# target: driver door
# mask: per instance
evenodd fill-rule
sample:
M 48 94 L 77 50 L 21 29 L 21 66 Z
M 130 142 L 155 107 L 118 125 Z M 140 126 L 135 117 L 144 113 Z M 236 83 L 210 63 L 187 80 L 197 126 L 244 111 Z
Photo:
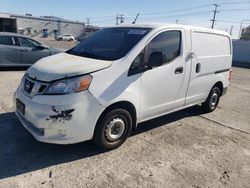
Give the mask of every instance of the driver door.
M 20 47 L 22 56 L 22 60 L 23 64 L 28 65 L 34 64 L 35 62 L 44 57 L 46 57 L 50 55 L 50 50 L 48 49 L 37 49 L 34 47 L 41 45 L 41 44 L 31 39 L 23 37 L 18 37 L 18 40 L 20 44 Z
M 159 66 L 153 68 L 143 73 L 141 77 L 141 99 L 140 106 L 141 116 L 142 120 L 150 119 L 167 113 L 175 109 L 183 107 L 185 102 L 185 96 L 187 88 L 188 83 L 186 77 L 187 68 L 184 55 L 186 50 L 184 49 L 185 43 L 184 36 L 184 31 L 180 30 L 168 30 L 160 33 L 156 35 L 146 47 L 146 53 L 145 57 L 147 62 L 151 53 L 154 52 L 161 52 L 163 55 L 163 64 Z

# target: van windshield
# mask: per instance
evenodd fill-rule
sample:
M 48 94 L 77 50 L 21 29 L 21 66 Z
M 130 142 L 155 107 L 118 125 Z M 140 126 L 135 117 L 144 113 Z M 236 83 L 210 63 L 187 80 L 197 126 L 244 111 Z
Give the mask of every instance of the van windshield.
M 150 28 L 133 28 L 120 27 L 116 28 L 109 28 L 103 29 L 90 36 L 90 37 L 81 42 L 80 44 L 68 51 L 66 52 L 73 55 L 74 55 L 91 58 L 95 59 L 108 60 L 115 60 L 119 59 L 123 57 L 152 29 Z

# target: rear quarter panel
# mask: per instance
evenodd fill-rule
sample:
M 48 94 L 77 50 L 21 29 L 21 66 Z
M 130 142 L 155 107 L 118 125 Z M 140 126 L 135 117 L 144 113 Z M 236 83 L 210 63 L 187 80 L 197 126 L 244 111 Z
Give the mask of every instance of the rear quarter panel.
M 230 36 L 226 34 L 216 33 L 218 32 L 212 32 L 191 30 L 192 42 L 192 50 L 195 54 L 195 56 L 192 60 L 192 66 L 191 75 L 187 97 L 187 105 L 194 103 L 201 102 L 205 101 L 211 89 L 216 82 L 222 82 L 224 88 L 228 87 L 229 83 L 228 78 L 229 70 L 231 69 L 232 61 L 232 45 Z M 196 68 L 197 64 L 201 64 L 200 72 L 196 73 Z

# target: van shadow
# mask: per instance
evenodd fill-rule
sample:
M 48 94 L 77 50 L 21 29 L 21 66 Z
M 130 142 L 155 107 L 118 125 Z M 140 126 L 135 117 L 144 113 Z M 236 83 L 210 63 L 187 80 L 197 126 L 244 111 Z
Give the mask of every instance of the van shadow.
M 69 145 L 57 145 L 41 143 L 35 140 L 25 129 L 18 120 L 13 112 L 7 113 L 0 114 L 0 179 L 6 178 L 30 172 L 48 167 L 55 165 L 64 163 L 95 156 L 101 153 L 105 152 L 97 147 L 92 141 L 89 141 L 77 144 Z M 140 134 L 144 132 L 190 116 L 195 116 L 201 114 L 201 111 L 199 107 L 193 107 L 188 109 L 148 121 L 139 125 L 137 131 L 131 136 L 135 135 Z

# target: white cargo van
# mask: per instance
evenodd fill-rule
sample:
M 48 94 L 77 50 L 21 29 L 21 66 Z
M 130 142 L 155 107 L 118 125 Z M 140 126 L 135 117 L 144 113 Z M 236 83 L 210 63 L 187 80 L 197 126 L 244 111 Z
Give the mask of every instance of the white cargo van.
M 230 36 L 224 32 L 208 29 L 181 25 L 159 24 L 140 25 L 134 24 L 102 29 L 85 40 L 75 47 L 66 52 L 42 59 L 29 68 L 23 78 L 14 96 L 16 104 L 16 114 L 24 126 L 37 140 L 49 143 L 70 144 L 92 139 L 100 146 L 106 149 L 114 149 L 122 144 L 136 127 L 138 123 L 201 103 L 205 112 L 211 112 L 217 107 L 220 97 L 225 93 L 229 85 L 232 57 L 232 48 Z

